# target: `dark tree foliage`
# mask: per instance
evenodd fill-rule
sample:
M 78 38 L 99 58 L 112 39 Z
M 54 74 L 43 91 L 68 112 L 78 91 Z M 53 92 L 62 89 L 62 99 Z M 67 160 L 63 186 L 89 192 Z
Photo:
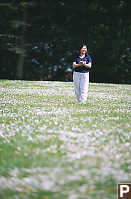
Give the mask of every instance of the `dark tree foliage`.
M 72 0 L 24 0 L 4 0 L 0 4 L 0 15 L 1 19 L 0 24 L 0 79 L 15 79 L 38 80 L 68 80 L 68 68 L 72 68 L 72 60 L 79 52 L 79 46 L 83 43 L 87 44 L 89 53 L 93 59 L 93 63 L 90 75 L 90 81 L 95 82 L 122 83 L 131 83 L 131 11 L 131 0 L 113 0 L 109 1 L 101 0 L 84 0 L 80 1 Z

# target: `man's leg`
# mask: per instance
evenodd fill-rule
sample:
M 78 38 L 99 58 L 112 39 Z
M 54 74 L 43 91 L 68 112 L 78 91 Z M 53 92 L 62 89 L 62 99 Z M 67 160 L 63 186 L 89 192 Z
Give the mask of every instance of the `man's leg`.
M 89 72 L 87 73 L 81 73 L 80 84 L 80 100 L 82 103 L 86 103 L 88 94 L 89 79 Z
M 79 101 L 80 93 L 80 89 L 79 80 L 80 82 L 79 73 L 78 72 L 74 72 L 73 75 L 73 79 L 75 92 L 77 100 Z

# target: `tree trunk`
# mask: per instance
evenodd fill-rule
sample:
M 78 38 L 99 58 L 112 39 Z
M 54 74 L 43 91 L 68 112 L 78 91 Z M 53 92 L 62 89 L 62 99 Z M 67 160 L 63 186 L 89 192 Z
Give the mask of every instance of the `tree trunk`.
M 25 49 L 24 51 L 25 45 L 24 46 L 25 42 L 25 36 L 26 20 L 26 8 L 22 8 L 24 9 L 21 11 L 21 7 L 19 7 L 19 11 L 22 12 L 23 12 L 23 16 L 21 20 L 22 29 L 21 36 L 18 41 L 17 43 L 19 44 L 17 45 L 20 50 L 21 48 L 21 53 L 19 54 L 17 67 L 16 72 L 16 79 L 23 79 L 24 62 L 25 56 Z
M 23 79 L 23 75 L 24 63 L 24 55 L 20 54 L 18 60 L 18 62 L 16 74 L 16 79 Z

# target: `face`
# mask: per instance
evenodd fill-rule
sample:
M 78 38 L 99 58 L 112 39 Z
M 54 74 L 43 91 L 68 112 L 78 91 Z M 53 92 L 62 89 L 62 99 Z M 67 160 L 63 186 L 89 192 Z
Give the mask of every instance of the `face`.
M 87 47 L 85 46 L 83 46 L 80 51 L 80 53 L 85 54 L 87 51 Z

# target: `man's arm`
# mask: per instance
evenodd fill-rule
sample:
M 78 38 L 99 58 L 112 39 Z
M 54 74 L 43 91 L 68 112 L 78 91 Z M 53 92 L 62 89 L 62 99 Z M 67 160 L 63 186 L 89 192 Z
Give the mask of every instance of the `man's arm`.
M 93 63 L 89 62 L 87 65 L 85 61 L 83 65 L 88 68 L 90 69 L 91 68 L 91 64 Z
M 74 62 L 73 62 L 72 66 L 73 64 L 73 68 L 79 67 L 79 66 L 83 65 L 83 62 L 78 63 Z

